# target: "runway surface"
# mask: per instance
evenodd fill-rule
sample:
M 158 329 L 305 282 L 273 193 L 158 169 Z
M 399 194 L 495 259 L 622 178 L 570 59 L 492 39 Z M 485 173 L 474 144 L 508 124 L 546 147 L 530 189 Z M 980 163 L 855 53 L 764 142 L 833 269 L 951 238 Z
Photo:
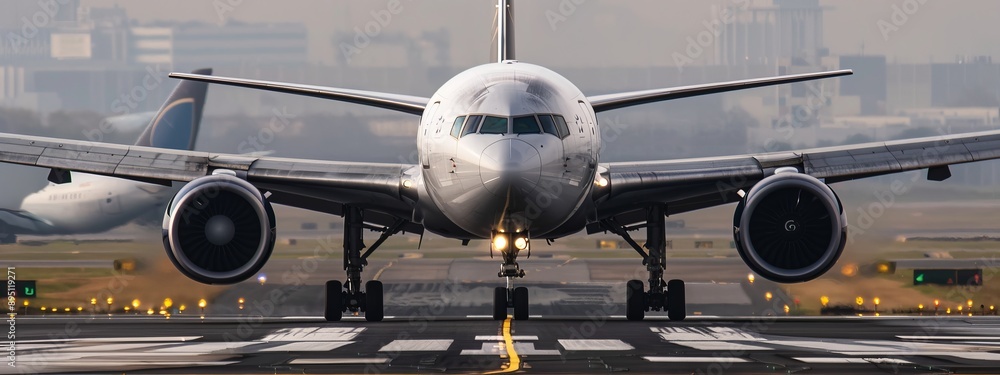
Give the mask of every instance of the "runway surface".
M 496 276 L 498 261 L 486 258 L 373 260 L 365 272 L 365 280 L 375 278 L 385 282 L 385 322 L 369 323 L 361 316 L 347 316 L 343 322 L 329 323 L 321 319 L 325 280 L 343 276 L 339 258 L 276 259 L 267 265 L 268 281 L 263 286 L 252 280 L 231 287 L 211 301 L 202 320 L 194 309 L 167 318 L 160 316 L 19 316 L 16 320 L 16 367 L 0 366 L 0 373 L 134 372 L 139 373 L 478 373 L 501 370 L 564 373 L 727 373 L 794 372 L 813 373 L 876 372 L 918 373 L 937 372 L 995 372 L 1000 359 L 1000 319 L 985 317 L 890 317 L 802 318 L 781 316 L 789 298 L 766 280 L 748 284 L 742 260 L 730 258 L 669 259 L 668 276 L 686 280 L 688 320 L 671 323 L 662 312 L 650 312 L 644 322 L 629 322 L 624 319 L 625 279 L 645 279 L 647 273 L 637 259 L 582 259 L 558 257 L 526 259 L 520 263 L 529 275 L 516 283 L 529 287 L 531 318 L 527 321 L 495 321 L 490 318 L 493 288 L 504 283 Z M 764 291 L 773 291 L 773 299 L 765 300 Z M 236 302 L 241 297 L 245 302 L 241 310 Z
M 329 323 L 313 318 L 257 319 L 138 318 L 106 319 L 18 319 L 17 368 L 2 366 L 0 373 L 116 372 L 151 373 L 421 373 L 429 372 L 470 373 L 518 369 L 527 372 L 580 373 L 630 372 L 635 373 L 857 373 L 995 372 L 1000 359 L 1000 321 L 988 318 L 851 318 L 829 319 L 766 318 L 696 318 L 680 323 L 657 319 L 634 323 L 613 317 L 536 318 L 528 321 L 499 322 L 483 318 L 432 318 L 421 320 L 396 317 L 375 324 L 351 317 L 345 322 Z

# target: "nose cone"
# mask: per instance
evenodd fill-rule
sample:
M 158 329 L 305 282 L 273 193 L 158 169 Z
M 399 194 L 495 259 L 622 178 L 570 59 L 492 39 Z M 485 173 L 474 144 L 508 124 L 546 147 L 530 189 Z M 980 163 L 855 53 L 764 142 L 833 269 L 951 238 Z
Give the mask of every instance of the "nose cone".
M 518 193 L 525 194 L 534 190 L 540 178 L 541 170 L 541 158 L 537 150 L 526 142 L 516 139 L 507 138 L 494 143 L 486 147 L 481 155 L 480 163 L 480 174 L 484 187 L 497 196 L 506 196 L 510 193 Z

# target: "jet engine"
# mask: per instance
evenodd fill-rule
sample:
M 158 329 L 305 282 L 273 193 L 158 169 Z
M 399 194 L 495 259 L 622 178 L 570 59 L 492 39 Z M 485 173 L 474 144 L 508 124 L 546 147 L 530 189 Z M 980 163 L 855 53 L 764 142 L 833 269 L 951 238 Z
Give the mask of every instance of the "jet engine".
M 734 238 L 737 249 L 741 257 L 754 272 L 772 281 L 785 283 L 810 281 L 825 273 L 836 263 L 846 243 L 847 223 L 840 200 L 828 185 L 811 176 L 793 172 L 783 172 L 770 176 L 757 183 L 744 197 L 737 207 L 734 217 Z
M 216 174 L 192 180 L 176 194 L 168 206 L 164 216 L 162 227 L 163 242 L 168 256 L 180 272 L 194 280 L 208 284 L 233 284 L 254 276 L 263 266 L 272 252 L 275 242 L 275 218 L 271 205 L 257 188 L 244 180 L 225 174 Z

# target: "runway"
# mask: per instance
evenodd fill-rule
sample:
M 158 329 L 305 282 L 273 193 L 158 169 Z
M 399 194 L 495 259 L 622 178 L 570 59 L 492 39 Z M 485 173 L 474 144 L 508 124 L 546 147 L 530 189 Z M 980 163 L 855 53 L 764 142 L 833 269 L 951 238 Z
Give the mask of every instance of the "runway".
M 865 373 L 994 372 L 1000 360 L 1000 321 L 988 318 L 768 318 L 694 318 L 679 324 L 656 318 L 641 322 L 628 322 L 619 317 L 537 317 L 528 321 L 499 322 L 483 318 L 433 318 L 418 320 L 390 316 L 385 322 L 369 323 L 355 317 L 335 324 L 308 317 L 276 319 L 228 318 L 224 319 L 172 318 L 18 319 L 17 367 L 0 366 L 0 373 L 116 372 L 151 373 L 426 373 L 478 373 L 502 370 L 555 373 L 776 373 Z
M 0 373 L 68 373 L 91 372 L 177 373 L 207 372 L 240 373 L 478 373 L 501 370 L 562 373 L 728 373 L 793 372 L 815 373 L 876 372 L 990 372 L 1000 361 L 1000 319 L 985 317 L 786 317 L 782 307 L 790 301 L 774 284 L 759 280 L 750 285 L 742 260 L 729 258 L 669 259 L 668 276 L 686 280 L 688 319 L 681 323 L 668 321 L 662 312 L 650 312 L 644 322 L 629 322 L 624 319 L 624 280 L 646 277 L 639 259 L 580 259 L 559 256 L 527 259 L 520 263 L 529 275 L 516 283 L 529 287 L 531 316 L 529 321 L 495 321 L 490 318 L 492 288 L 503 284 L 496 276 L 498 262 L 489 258 L 372 260 L 364 275 L 385 282 L 385 322 L 369 323 L 361 316 L 347 316 L 343 322 L 329 323 L 321 319 L 325 279 L 343 275 L 339 258 L 276 259 L 267 266 L 268 281 L 264 285 L 252 280 L 232 286 L 210 302 L 203 320 L 195 308 L 170 316 L 53 315 L 16 317 L 16 367 L 0 366 Z M 773 299 L 767 301 L 763 291 L 773 291 Z M 241 297 L 245 302 L 241 310 L 236 302 Z

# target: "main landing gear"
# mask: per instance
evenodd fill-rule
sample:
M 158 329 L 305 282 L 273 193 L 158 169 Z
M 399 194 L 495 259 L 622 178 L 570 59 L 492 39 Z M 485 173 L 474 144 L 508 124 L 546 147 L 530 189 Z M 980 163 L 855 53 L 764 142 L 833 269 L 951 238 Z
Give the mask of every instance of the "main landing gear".
M 367 321 L 380 321 L 384 318 L 383 309 L 383 285 L 381 281 L 371 280 L 366 283 L 363 291 L 361 287 L 361 273 L 367 264 L 367 259 L 388 237 L 399 232 L 405 224 L 405 220 L 398 220 L 389 227 L 376 227 L 366 226 L 363 221 L 363 210 L 357 207 L 347 206 L 344 211 L 345 224 L 344 231 L 344 268 L 347 274 L 347 279 L 346 283 L 336 280 L 326 281 L 325 317 L 326 321 L 340 321 L 344 312 L 358 313 L 363 312 Z M 360 251 L 365 248 L 363 241 L 363 232 L 365 228 L 377 230 L 382 232 L 379 238 L 363 255 Z
M 529 316 L 529 304 L 528 289 L 524 287 L 514 287 L 514 279 L 525 277 L 525 272 L 519 267 L 516 261 L 518 253 L 522 250 L 528 250 L 530 255 L 528 237 L 519 233 L 512 234 L 496 233 L 493 239 L 491 251 L 496 250 L 500 251 L 503 262 L 498 273 L 498 277 L 506 278 L 506 287 L 496 287 L 494 291 L 494 300 L 493 319 L 498 320 L 503 320 L 507 318 L 508 307 L 514 309 L 514 320 L 527 320 Z
M 626 227 L 619 224 L 612 219 L 607 219 L 601 222 L 604 228 L 620 236 L 643 258 L 643 262 L 649 274 L 649 291 L 644 290 L 644 283 L 639 280 L 631 280 L 627 282 L 626 311 L 627 320 L 634 321 L 643 320 L 646 311 L 659 311 L 666 310 L 669 319 L 673 321 L 682 321 L 686 316 L 684 284 L 682 280 L 674 280 L 664 283 L 663 276 L 665 267 L 666 251 L 665 206 L 661 205 L 653 205 L 646 209 L 647 220 L 645 224 L 631 227 Z M 631 238 L 627 231 L 640 229 L 644 225 L 647 231 L 646 251 Z

